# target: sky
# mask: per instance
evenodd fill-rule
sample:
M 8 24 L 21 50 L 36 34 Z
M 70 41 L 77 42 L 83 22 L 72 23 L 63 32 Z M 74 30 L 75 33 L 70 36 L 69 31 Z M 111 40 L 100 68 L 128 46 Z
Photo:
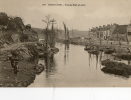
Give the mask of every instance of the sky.
M 41 28 L 45 28 L 45 24 L 41 21 L 46 18 L 45 17 L 45 16 L 49 15 L 57 21 L 56 27 L 57 25 L 57 27 L 62 29 L 63 27 L 62 23 L 65 22 L 69 29 L 86 30 L 90 29 L 89 28 L 101 25 L 111 24 L 115 23 L 120 24 L 129 24 L 131 19 L 131 0 L 0 0 L 0 12 L 5 12 L 10 16 L 21 16 L 25 24 L 30 24 L 34 27 Z M 85 4 L 85 6 L 76 6 L 78 7 L 72 6 L 44 6 L 41 4 L 59 4 L 57 3 L 66 4 Z

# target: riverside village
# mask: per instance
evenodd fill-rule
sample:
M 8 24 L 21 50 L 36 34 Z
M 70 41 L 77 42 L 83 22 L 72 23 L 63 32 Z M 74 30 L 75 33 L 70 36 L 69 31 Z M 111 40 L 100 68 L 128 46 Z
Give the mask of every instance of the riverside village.
M 25 24 L 23 20 L 20 16 L 11 16 L 4 12 L 0 12 L 0 87 L 61 87 L 75 87 L 75 86 L 79 87 L 100 86 L 131 86 L 131 23 L 129 18 L 129 23 L 122 25 L 115 23 L 112 24 L 108 23 L 104 25 L 97 26 L 91 27 L 85 31 L 81 31 L 76 29 L 72 29 L 66 22 L 62 21 L 62 28 L 57 27 L 57 20 L 50 15 L 44 16 L 40 23 L 43 23 L 43 28 L 38 28 L 32 27 L 31 23 Z

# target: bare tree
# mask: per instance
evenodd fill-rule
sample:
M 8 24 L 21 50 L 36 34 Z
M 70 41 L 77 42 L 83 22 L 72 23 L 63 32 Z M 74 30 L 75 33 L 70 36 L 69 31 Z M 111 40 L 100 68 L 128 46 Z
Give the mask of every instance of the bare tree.
M 48 28 L 51 23 L 51 19 L 50 15 L 45 16 L 45 19 L 41 20 L 46 24 L 46 28 L 48 31 Z
M 52 16 L 48 15 L 44 17 L 46 18 L 42 20 L 46 25 L 45 34 L 46 48 L 47 48 L 49 40 L 51 42 L 52 41 L 53 41 L 55 37 L 54 33 L 55 34 L 53 31 L 54 29 L 54 24 L 56 24 L 56 20 L 50 17 Z M 49 33 L 49 28 L 51 24 L 52 26 L 52 34 Z M 48 37 L 52 37 L 53 38 L 48 39 L 50 38 Z M 53 39 L 53 40 L 51 40 L 49 39 Z

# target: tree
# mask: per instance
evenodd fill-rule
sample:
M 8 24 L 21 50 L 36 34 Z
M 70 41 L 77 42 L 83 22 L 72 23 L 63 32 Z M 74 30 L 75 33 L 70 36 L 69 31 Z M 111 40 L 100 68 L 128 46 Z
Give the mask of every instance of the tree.
M 21 31 L 23 31 L 25 28 L 22 18 L 18 17 L 16 17 L 15 16 L 14 21 L 17 27 L 16 28 Z
M 23 21 L 20 17 L 16 17 L 12 18 L 14 17 L 9 17 L 9 20 L 7 28 L 10 30 L 21 31 L 23 31 L 25 28 L 24 23 L 23 25 Z
M 0 25 L 2 25 L 6 26 L 8 23 L 8 17 L 6 13 L 2 12 L 0 14 Z
M 9 21 L 7 27 L 8 30 L 16 30 L 16 26 L 17 27 L 15 23 L 14 18 L 11 18 L 10 16 Z
M 45 38 L 46 40 L 45 41 L 46 41 L 46 49 L 48 45 L 51 46 L 53 40 L 54 40 L 54 29 L 53 29 L 54 26 L 53 25 L 55 24 L 56 21 L 54 19 L 52 19 L 49 14 L 48 16 L 45 16 L 45 19 L 44 20 L 42 20 L 46 24 L 46 29 L 45 29 Z M 52 32 L 49 30 L 49 27 L 52 24 Z M 51 34 L 52 33 L 52 34 Z
M 48 30 L 49 26 L 50 25 L 52 20 L 51 19 L 50 15 L 44 17 L 46 18 L 42 20 L 46 25 L 46 30 Z
M 28 23 L 25 27 L 27 28 L 25 29 L 31 29 L 31 25 L 29 24 Z

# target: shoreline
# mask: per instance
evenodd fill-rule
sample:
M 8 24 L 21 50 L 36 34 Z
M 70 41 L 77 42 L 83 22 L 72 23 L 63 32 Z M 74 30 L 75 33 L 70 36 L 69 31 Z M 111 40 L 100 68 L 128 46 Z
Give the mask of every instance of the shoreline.
M 0 87 L 26 87 L 32 83 L 35 79 L 36 75 L 40 73 L 44 70 L 45 66 L 43 65 L 38 65 L 38 61 L 37 52 L 38 52 L 34 44 L 26 43 L 28 44 L 21 43 L 16 46 L 12 46 L 12 45 L 16 45 L 17 44 L 12 44 L 11 47 L 8 47 L 7 50 L 5 50 L 6 48 L 2 50 L 1 49 L 0 62 Z M 19 55 L 24 58 L 18 62 L 18 73 L 16 74 L 15 75 L 13 69 L 9 60 L 3 61 L 2 60 L 7 58 L 10 53 L 11 50 L 19 51 Z M 20 47 L 20 49 L 16 49 L 18 48 Z

